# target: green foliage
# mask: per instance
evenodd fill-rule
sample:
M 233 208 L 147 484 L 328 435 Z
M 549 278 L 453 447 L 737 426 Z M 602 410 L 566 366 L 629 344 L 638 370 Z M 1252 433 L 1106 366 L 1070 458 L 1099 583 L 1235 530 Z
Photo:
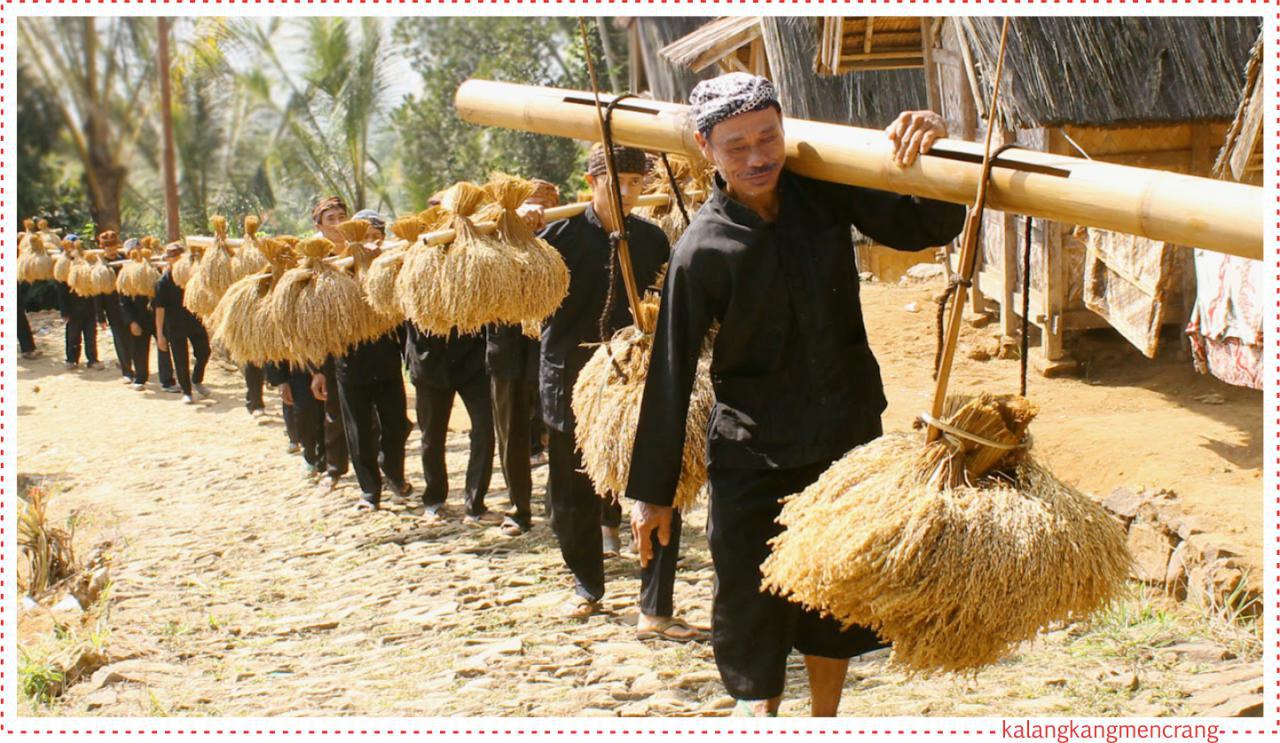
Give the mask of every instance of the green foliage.
M 36 656 L 20 647 L 18 672 L 21 697 L 27 702 L 34 705 L 44 706 L 61 693 L 65 679 L 65 674 L 49 662 L 47 658 Z
M 581 144 L 568 139 L 476 126 L 459 120 L 452 101 L 459 85 L 471 77 L 536 85 L 582 89 L 590 87 L 576 18 L 558 17 L 408 18 L 398 22 L 393 35 L 423 79 L 423 93 L 407 98 L 394 114 L 401 142 L 398 152 L 405 174 L 406 188 L 411 205 L 424 206 L 430 194 L 459 180 L 483 180 L 494 169 L 556 182 L 569 195 L 581 182 L 585 150 Z M 594 22 L 588 24 L 601 87 L 610 85 Z

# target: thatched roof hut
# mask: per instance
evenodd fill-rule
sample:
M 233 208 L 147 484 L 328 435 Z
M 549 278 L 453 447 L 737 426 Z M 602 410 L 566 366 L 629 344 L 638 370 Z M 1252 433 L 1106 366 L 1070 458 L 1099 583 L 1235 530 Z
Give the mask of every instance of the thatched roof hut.
M 718 73 L 713 67 L 696 73 L 684 67 L 673 65 L 660 57 L 659 51 L 714 19 L 707 17 L 634 17 L 626 20 L 631 63 L 631 89 L 632 93 L 649 92 L 654 99 L 672 102 L 687 103 L 689 93 L 698 81 L 714 76 Z
M 1236 115 L 1226 135 L 1224 144 L 1213 167 L 1213 173 L 1215 177 L 1262 186 L 1263 113 L 1264 105 L 1263 79 L 1261 75 L 1263 51 L 1263 39 L 1261 34 L 1254 45 L 1245 73 L 1245 83 Z

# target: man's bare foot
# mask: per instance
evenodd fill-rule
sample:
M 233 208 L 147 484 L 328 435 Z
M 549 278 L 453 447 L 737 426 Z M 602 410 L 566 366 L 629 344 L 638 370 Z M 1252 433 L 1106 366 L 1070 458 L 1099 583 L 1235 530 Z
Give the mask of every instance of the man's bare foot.
M 650 639 L 657 639 L 677 642 L 704 641 L 708 638 L 708 634 L 705 630 L 689 625 L 685 620 L 672 617 L 662 617 L 640 614 L 637 624 L 637 639 L 645 640 Z

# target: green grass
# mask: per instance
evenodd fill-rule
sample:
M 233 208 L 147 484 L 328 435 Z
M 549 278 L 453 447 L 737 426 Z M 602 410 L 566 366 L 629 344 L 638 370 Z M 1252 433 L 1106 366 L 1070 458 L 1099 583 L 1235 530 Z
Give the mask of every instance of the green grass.
M 18 669 L 21 700 L 36 707 L 46 707 L 55 697 L 61 694 L 65 680 L 65 674 L 59 669 L 49 663 L 46 655 L 29 652 L 20 647 Z

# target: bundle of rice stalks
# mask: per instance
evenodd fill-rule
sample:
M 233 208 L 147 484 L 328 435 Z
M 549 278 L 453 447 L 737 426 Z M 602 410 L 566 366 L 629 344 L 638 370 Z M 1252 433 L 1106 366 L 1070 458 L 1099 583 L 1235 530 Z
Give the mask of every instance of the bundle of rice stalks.
M 171 265 L 170 272 L 175 284 L 181 288 L 185 289 L 202 260 L 204 248 L 198 245 L 186 245 L 183 254 Z
M 671 166 L 670 175 L 660 159 L 650 176 L 644 195 L 661 194 L 669 197 L 668 204 L 636 208 L 633 213 L 655 222 L 666 234 L 670 243 L 674 245 L 686 227 L 685 219 L 676 201 L 671 184 L 671 175 L 675 177 L 688 215 L 691 220 L 712 190 L 714 167 L 700 160 L 696 165 L 682 156 L 668 155 Z
M 651 352 L 653 337 L 633 325 L 618 331 L 607 343 L 600 345 L 582 370 L 574 387 L 571 402 L 576 421 L 576 438 L 586 471 L 598 493 L 611 498 L 624 494 Z M 700 358 L 687 418 L 682 464 L 673 506 L 684 511 L 694 505 L 707 480 L 706 441 L 709 418 L 715 400 L 710 377 L 710 352 Z M 659 303 L 656 295 L 648 294 L 640 304 L 640 316 L 647 327 L 653 327 Z
M 93 278 L 93 264 L 98 262 L 98 257 L 95 253 L 82 256 L 77 254 L 72 260 L 68 274 L 67 283 L 73 293 L 83 297 L 97 296 L 97 285 Z
M 463 182 L 445 192 L 442 206 L 452 214 L 451 226 L 457 234 L 451 244 L 434 246 L 421 244 L 409 248 L 396 281 L 397 300 L 404 315 L 426 333 L 447 336 L 452 329 L 462 334 L 475 333 L 491 322 L 519 322 L 522 271 L 518 261 L 502 243 L 478 233 L 470 219 L 486 200 L 485 190 L 475 184 Z
M 227 243 L 227 220 L 221 216 L 213 216 L 211 220 L 211 226 L 215 234 L 215 243 L 213 248 L 205 253 L 193 270 L 184 289 L 184 306 L 202 319 L 208 317 L 216 308 L 221 297 L 238 277 L 235 271 L 233 256 Z
M 130 260 L 121 269 L 116 279 L 116 289 L 121 295 L 131 297 L 155 297 L 155 286 L 160 277 L 160 272 L 149 262 L 152 255 L 150 247 L 132 249 L 129 255 Z M 151 245 L 152 241 L 148 238 L 143 240 L 144 245 Z
M 424 226 L 424 232 L 430 232 L 440 230 L 447 229 L 452 221 L 453 215 L 443 205 L 432 205 L 418 214 L 417 217 Z
M 287 354 L 281 359 L 300 364 L 321 365 L 328 356 L 341 356 L 354 345 L 377 337 L 380 333 L 377 316 L 366 303 L 357 280 L 323 260 L 334 248 L 333 242 L 321 237 L 304 239 L 298 246 L 303 256 L 301 265 L 285 272 L 270 295 L 268 311 L 286 340 Z
M 54 259 L 48 255 L 43 239 L 38 234 L 29 234 L 24 238 L 25 248 L 21 250 L 17 263 L 18 280 L 22 282 L 34 282 L 48 280 L 54 278 Z
M 51 524 L 47 515 L 48 491 L 42 486 L 33 486 L 20 493 L 20 510 L 18 520 L 18 542 L 20 550 L 20 561 L 18 571 L 18 587 L 25 595 L 38 596 L 45 593 L 59 583 L 77 572 L 78 564 L 73 548 L 74 536 L 74 521 L 69 519 L 69 530 L 63 530 Z
M 397 300 L 396 289 L 396 280 L 401 270 L 407 253 L 407 249 L 384 253 L 375 258 L 361 277 L 361 283 L 367 301 L 373 310 L 389 323 L 398 324 L 403 321 L 404 315 Z M 412 246 L 426 229 L 426 225 L 416 216 L 400 218 L 390 226 L 392 233 Z
M 233 257 L 232 264 L 232 274 L 236 280 L 262 270 L 268 266 L 268 261 L 259 246 L 259 242 L 256 233 L 260 225 L 260 219 L 255 215 L 249 215 L 244 218 L 244 239 Z
M 549 316 L 558 308 L 567 294 L 569 282 L 569 272 L 560 254 L 546 242 L 540 239 L 515 211 L 537 190 L 533 183 L 500 173 L 492 176 L 485 188 L 490 197 L 502 210 L 497 219 L 498 224 L 497 235 L 518 260 L 524 276 L 520 289 L 520 301 L 519 316 L 511 319 L 515 321 L 533 323 Z
M 63 240 L 61 243 L 62 252 L 54 259 L 53 272 L 54 279 L 65 284 L 69 284 L 69 277 L 72 266 L 76 256 L 78 256 L 78 252 L 71 241 Z
M 104 259 L 98 260 L 98 256 L 95 255 L 90 263 L 90 273 L 95 295 L 108 295 L 116 292 L 116 272 Z
M 283 274 L 296 265 L 296 260 L 286 244 L 280 240 L 268 239 L 259 242 L 259 247 L 268 263 L 268 267 L 259 272 L 243 278 L 234 283 L 223 296 L 208 321 L 213 340 L 225 348 L 235 363 L 260 365 L 285 359 L 289 353 L 285 337 L 274 317 L 270 313 L 269 297 Z
M 44 241 L 46 245 L 55 245 L 59 244 L 62 238 L 55 231 L 51 229 L 46 219 L 39 219 L 36 224 L 36 228 L 38 233 Z
M 1057 479 L 1023 450 L 1004 450 L 982 477 L 951 486 L 947 478 L 953 473 L 982 471 L 993 455 L 985 445 L 956 452 L 946 438 L 923 447 L 917 436 L 893 433 L 852 450 L 805 491 L 787 500 L 778 521 L 786 529 L 771 542 L 773 551 L 762 567 L 766 588 L 845 623 L 869 626 L 894 644 L 893 661 L 914 672 L 971 671 L 995 662 L 1048 624 L 1083 617 L 1104 605 L 1121 591 L 1131 564 L 1123 530 L 1097 503 Z M 964 431 L 976 423 L 1004 438 L 1025 429 L 1036 409 L 1024 400 L 985 395 L 952 407 L 943 424 Z

